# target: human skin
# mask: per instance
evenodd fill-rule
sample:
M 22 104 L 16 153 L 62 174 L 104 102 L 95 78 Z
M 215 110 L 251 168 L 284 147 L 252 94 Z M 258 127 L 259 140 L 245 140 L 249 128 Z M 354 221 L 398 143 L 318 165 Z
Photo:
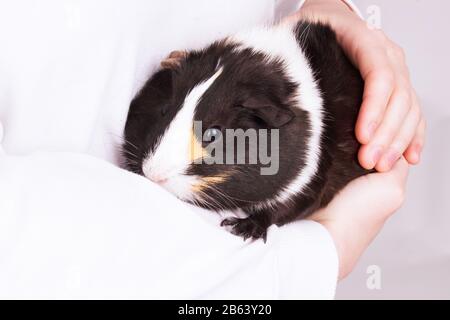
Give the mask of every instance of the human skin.
M 341 191 L 327 207 L 318 211 L 310 218 L 325 226 L 334 240 L 339 258 L 339 279 L 346 277 L 353 269 L 359 258 L 382 228 L 387 219 L 403 204 L 408 173 L 410 164 L 418 164 L 424 144 L 425 136 L 425 124 L 417 96 L 411 84 L 403 50 L 389 39 L 382 31 L 371 28 L 353 12 L 342 0 L 308 0 L 301 10 L 286 19 L 291 20 L 305 19 L 328 22 L 336 32 L 338 40 L 348 56 L 360 71 L 365 83 L 363 101 L 357 122 L 355 132 L 357 138 L 362 145 L 358 155 L 360 163 L 366 169 L 376 169 L 378 173 L 367 175 L 353 181 Z
M 310 219 L 322 224 L 329 232 L 334 241 L 339 259 L 339 279 L 345 278 L 353 269 L 359 258 L 379 232 L 388 219 L 403 203 L 405 196 L 409 165 L 403 156 L 390 171 L 382 173 L 376 173 L 363 176 L 351 182 L 331 201 L 329 205 L 313 214 Z

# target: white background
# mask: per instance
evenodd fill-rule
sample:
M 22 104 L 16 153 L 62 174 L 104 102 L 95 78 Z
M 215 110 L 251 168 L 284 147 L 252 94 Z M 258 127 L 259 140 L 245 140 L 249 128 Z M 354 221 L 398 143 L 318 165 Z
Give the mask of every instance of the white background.
M 450 22 L 448 15 L 450 11 L 450 2 L 445 0 L 356 0 L 355 2 L 367 18 L 367 8 L 371 5 L 377 5 L 381 8 L 382 27 L 387 34 L 404 48 L 406 52 L 413 82 L 422 101 L 424 112 L 428 121 L 428 138 L 422 164 L 411 171 L 407 196 L 405 205 L 388 223 L 363 257 L 352 275 L 338 286 L 337 299 L 354 298 L 373 299 L 409 298 L 414 299 L 450 299 L 450 131 L 449 84 L 448 77 L 450 73 L 450 44 L 449 40 Z M 370 290 L 366 288 L 367 268 L 371 265 L 378 265 L 381 269 L 381 290 Z

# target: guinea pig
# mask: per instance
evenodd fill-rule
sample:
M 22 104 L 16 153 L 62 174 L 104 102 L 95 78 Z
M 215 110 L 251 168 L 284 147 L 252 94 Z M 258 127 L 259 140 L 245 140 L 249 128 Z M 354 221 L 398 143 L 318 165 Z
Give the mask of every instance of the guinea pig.
M 182 200 L 216 211 L 238 211 L 246 215 L 226 218 L 222 222 L 231 232 L 244 238 L 266 239 L 267 230 L 272 224 L 281 225 L 307 217 L 318 209 L 326 206 L 341 189 L 352 180 L 369 172 L 360 166 L 357 159 L 359 144 L 355 137 L 354 129 L 362 98 L 364 84 L 360 74 L 346 56 L 337 41 L 334 31 L 326 24 L 301 21 L 294 24 L 282 24 L 245 31 L 215 42 L 203 49 L 172 53 L 146 83 L 131 103 L 124 131 L 123 155 L 128 170 L 144 176 L 165 188 Z

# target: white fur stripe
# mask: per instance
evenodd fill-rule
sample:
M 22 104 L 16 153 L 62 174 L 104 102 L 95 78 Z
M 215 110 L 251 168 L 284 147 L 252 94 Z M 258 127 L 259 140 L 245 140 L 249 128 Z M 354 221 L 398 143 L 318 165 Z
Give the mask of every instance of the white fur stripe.
M 252 48 L 256 51 L 267 55 L 270 60 L 275 59 L 282 59 L 286 66 L 286 72 L 290 79 L 299 85 L 296 94 L 298 107 L 308 112 L 311 127 L 310 132 L 311 135 L 307 143 L 305 165 L 295 178 L 277 194 L 275 198 L 263 203 L 262 206 L 271 206 L 278 202 L 285 202 L 290 200 L 295 195 L 305 190 L 317 172 L 321 151 L 320 144 L 323 128 L 323 102 L 319 88 L 314 78 L 312 69 L 304 53 L 298 43 L 295 34 L 293 25 L 288 24 L 285 24 L 265 29 L 259 28 L 233 36 L 230 40 L 241 44 L 237 50 L 245 48 Z
M 159 141 L 159 143 L 154 152 L 148 155 L 143 162 L 143 172 L 145 176 L 151 179 L 156 176 L 164 178 L 171 178 L 164 186 L 180 198 L 186 200 L 192 200 L 192 193 L 190 187 L 196 181 L 197 177 L 184 175 L 185 171 L 189 166 L 191 162 L 189 155 L 190 136 L 192 129 L 195 109 L 202 96 L 210 87 L 222 72 L 222 67 L 215 72 L 215 74 L 205 81 L 196 85 L 189 93 L 186 97 L 182 106 Z

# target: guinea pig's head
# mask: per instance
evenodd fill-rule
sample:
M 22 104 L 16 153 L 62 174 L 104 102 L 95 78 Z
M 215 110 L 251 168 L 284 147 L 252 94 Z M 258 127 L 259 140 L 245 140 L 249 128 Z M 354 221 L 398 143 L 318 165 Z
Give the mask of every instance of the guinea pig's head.
M 218 42 L 203 50 L 188 52 L 176 65 L 164 68 L 156 72 L 132 101 L 126 123 L 123 150 L 128 169 L 144 176 L 157 183 L 183 200 L 215 210 L 241 208 L 257 205 L 273 199 L 293 180 L 304 165 L 305 142 L 309 135 L 307 114 L 296 106 L 299 86 L 287 77 L 283 61 L 272 58 L 248 48 L 242 48 L 232 43 Z

